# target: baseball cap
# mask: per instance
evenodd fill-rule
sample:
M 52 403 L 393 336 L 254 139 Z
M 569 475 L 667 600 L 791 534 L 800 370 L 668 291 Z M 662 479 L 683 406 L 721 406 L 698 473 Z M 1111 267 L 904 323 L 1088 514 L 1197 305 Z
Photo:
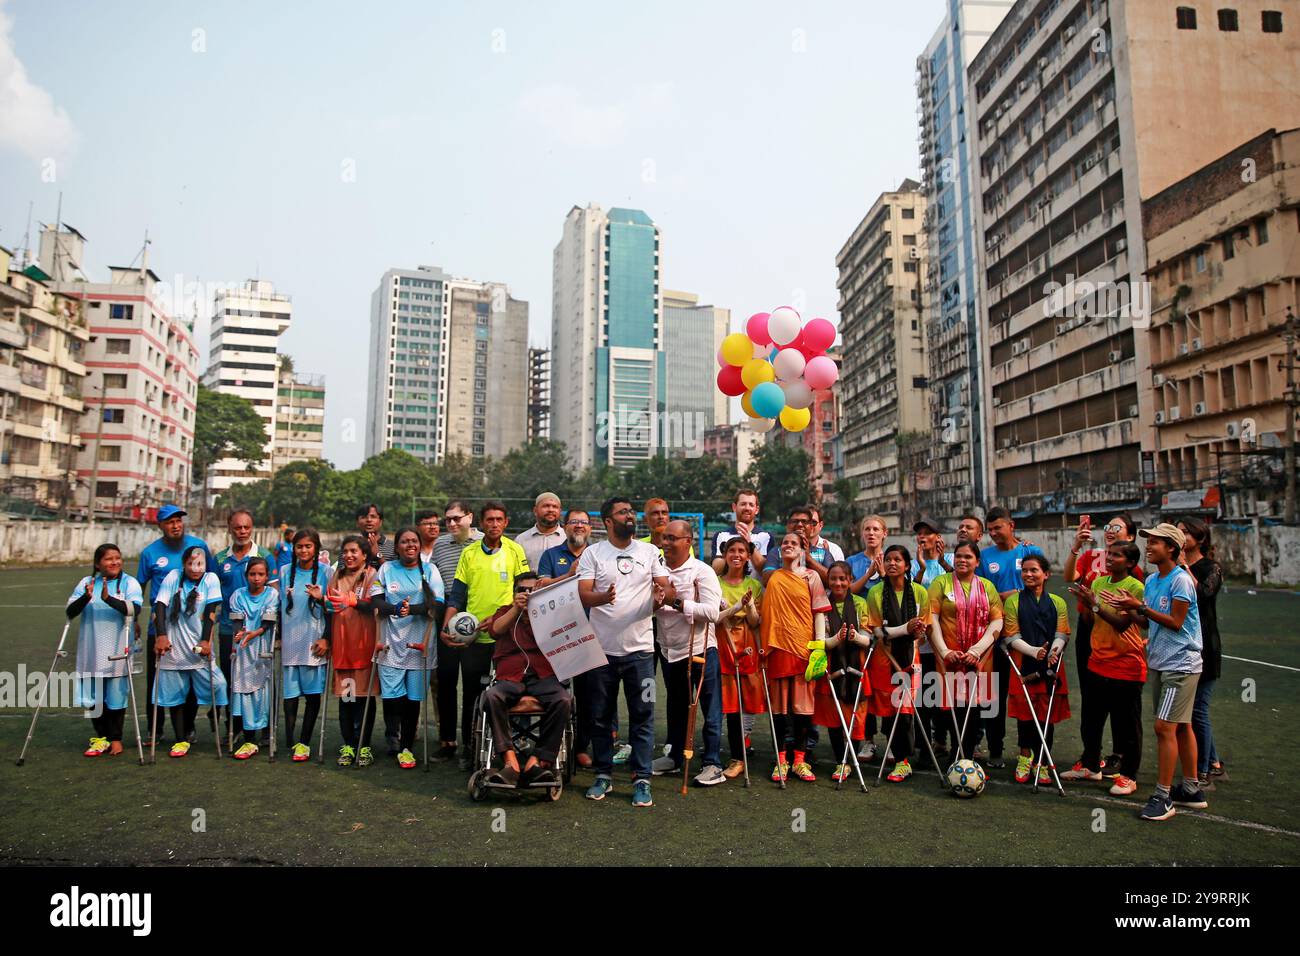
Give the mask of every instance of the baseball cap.
M 1143 537 L 1155 537 L 1169 540 L 1181 549 L 1185 544 L 1185 535 L 1176 525 L 1165 522 L 1156 525 L 1149 529 L 1142 529 L 1137 533 Z
M 171 503 L 166 503 L 161 506 L 157 513 L 157 522 L 162 522 L 178 516 L 186 516 L 187 512 L 176 505 Z
M 912 527 L 913 532 L 918 532 L 923 528 L 927 528 L 931 531 L 937 533 L 942 533 L 942 529 L 938 522 L 929 516 L 922 514 L 914 523 Z

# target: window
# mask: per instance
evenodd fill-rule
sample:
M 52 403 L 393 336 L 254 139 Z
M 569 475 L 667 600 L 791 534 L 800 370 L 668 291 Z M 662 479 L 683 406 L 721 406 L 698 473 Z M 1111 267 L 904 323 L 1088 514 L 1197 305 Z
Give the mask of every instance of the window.
M 1181 30 L 1193 30 L 1197 29 L 1196 9 L 1189 7 L 1178 7 L 1176 10 L 1176 20 L 1177 28 Z
M 914 209 L 910 208 L 901 208 L 901 217 L 905 219 L 914 219 Z
M 1197 251 L 1195 258 L 1195 271 L 1198 273 L 1205 273 L 1207 266 L 1205 251 L 1203 249 Z
M 1262 218 L 1255 222 L 1256 234 L 1256 245 L 1261 245 L 1266 244 L 1269 240 L 1268 228 L 1266 219 Z
M 1280 33 L 1283 31 L 1281 11 L 1276 11 L 1266 10 L 1262 12 L 1262 30 L 1266 33 Z
M 105 497 L 112 498 L 117 496 L 118 492 L 118 482 L 114 481 L 98 481 L 96 488 L 96 496 L 101 498 Z
M 903 262 L 904 271 L 908 273 L 915 273 L 917 270 L 917 263 L 912 261 Z
M 915 234 L 904 234 L 902 238 L 904 246 L 916 246 L 916 239 Z
M 110 304 L 110 318 L 117 320 L 133 320 L 133 305 L 119 304 Z
M 103 377 L 103 387 L 106 389 L 125 389 L 127 384 L 127 376 L 123 373 L 105 373 Z
M 1219 30 L 1226 32 L 1237 32 L 1239 28 L 1237 11 L 1233 9 L 1219 9 L 1217 12 Z
M 1233 259 L 1235 254 L 1234 245 L 1234 235 L 1230 233 L 1222 238 L 1223 257 L 1225 261 Z
M 107 408 L 103 410 L 103 421 L 107 423 L 124 423 L 124 410 L 120 408 Z
M 121 446 L 113 445 L 102 445 L 99 449 L 99 462 L 121 462 Z
M 125 338 L 108 338 L 106 341 L 106 353 L 122 355 L 129 354 L 130 350 L 130 340 Z

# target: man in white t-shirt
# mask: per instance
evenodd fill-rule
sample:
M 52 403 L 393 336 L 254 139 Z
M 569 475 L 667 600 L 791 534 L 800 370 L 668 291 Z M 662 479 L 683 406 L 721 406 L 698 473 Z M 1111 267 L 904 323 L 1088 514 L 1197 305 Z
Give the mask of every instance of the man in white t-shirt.
M 714 536 L 712 567 L 721 576 L 726 570 L 724 554 L 727 542 L 735 537 L 742 537 L 751 543 L 751 556 L 747 569 L 747 575 L 761 582 L 767 554 L 772 545 L 770 533 L 757 529 L 757 518 L 759 511 L 758 493 L 752 488 L 740 488 L 733 499 L 734 523 L 730 528 L 719 532 Z
M 633 807 L 653 806 L 650 790 L 651 754 L 653 748 L 655 678 L 652 621 L 654 609 L 676 597 L 661 551 L 651 543 L 634 540 L 637 512 L 628 498 L 617 496 L 605 501 L 600 512 L 608 539 L 589 546 L 579 558 L 576 574 L 582 606 L 590 609 L 589 620 L 608 660 L 607 664 L 586 674 L 592 711 L 593 770 L 597 778 L 585 796 L 600 801 L 612 788 L 613 733 L 619 684 L 623 685 L 629 718 L 629 738 L 633 751 L 628 763 L 633 775 Z

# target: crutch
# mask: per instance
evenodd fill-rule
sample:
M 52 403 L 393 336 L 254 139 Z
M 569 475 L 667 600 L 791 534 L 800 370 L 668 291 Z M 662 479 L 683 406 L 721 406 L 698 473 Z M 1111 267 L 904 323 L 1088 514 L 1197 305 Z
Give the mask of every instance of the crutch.
M 780 786 L 782 790 L 786 789 L 786 775 L 783 769 L 784 743 L 778 739 L 775 725 L 774 716 L 766 673 L 766 663 L 763 659 L 762 652 L 761 638 L 759 634 L 753 633 L 759 652 L 759 668 L 762 679 L 765 699 L 776 757 Z
M 740 662 L 728 628 L 724 627 L 724 633 L 733 662 L 734 670 L 733 676 L 735 681 L 737 700 L 737 711 L 741 727 L 741 749 L 746 789 L 750 786 L 750 781 L 747 754 L 744 738 L 744 723 L 745 715 L 743 705 L 742 689 L 740 677 Z
M 1022 673 L 1011 654 L 1009 644 L 1003 644 L 1003 650 L 1007 655 L 1013 670 L 1025 690 L 1027 704 L 1033 722 L 1042 744 L 1042 748 L 1033 767 L 1032 774 L 1034 793 L 1038 788 L 1038 775 L 1044 754 L 1048 761 L 1048 766 L 1055 780 L 1059 792 L 1064 796 L 1064 789 L 1057 774 L 1055 763 L 1047 743 L 1044 728 L 1039 722 Z M 1055 689 L 1060 680 L 1054 675 L 1046 718 L 1050 720 L 1051 707 L 1054 701 Z
M 269 686 L 268 705 L 268 762 L 276 762 L 276 756 L 275 751 L 277 738 L 276 701 L 277 672 L 275 656 L 275 647 L 276 641 L 274 631 L 270 634 L 269 651 L 259 653 L 259 659 L 269 661 L 269 670 L 267 680 Z
M 845 672 L 858 678 L 849 722 L 845 734 L 845 750 L 839 763 L 843 765 L 848 761 L 851 754 L 861 782 L 861 773 L 856 751 L 853 750 L 851 732 L 855 723 L 857 708 L 860 702 L 863 678 L 874 650 L 874 645 L 869 649 L 860 671 L 849 667 L 845 668 Z M 839 704 L 832 684 L 832 697 L 839 711 Z M 842 781 L 836 780 L 835 789 L 840 789 Z M 831 675 L 828 679 L 832 680 L 839 675 Z M 882 765 L 885 760 L 882 755 Z M 841 713 L 841 723 L 843 718 Z
M 973 670 L 964 670 L 958 673 L 966 687 L 965 692 L 967 700 L 966 710 L 960 728 L 958 728 L 955 710 L 955 693 L 954 697 L 954 707 L 949 709 L 955 731 L 958 736 L 956 742 L 957 760 L 965 759 L 963 747 L 964 735 L 968 725 L 971 712 L 974 706 L 978 681 L 979 667 L 982 662 L 983 658 L 978 661 Z M 965 680 L 972 676 L 975 680 Z
M 126 647 L 122 655 L 110 656 L 109 661 L 126 660 L 126 667 L 130 702 L 140 765 L 144 765 L 143 747 L 134 682 L 133 663 L 134 639 L 131 633 L 133 616 L 130 612 L 131 604 L 127 602 L 128 612 L 124 621 L 123 633 L 127 641 Z
M 24 745 L 15 766 L 24 766 L 26 750 L 32 739 L 36 722 L 42 707 L 48 701 L 53 672 L 59 658 L 68 656 L 64 646 L 71 622 L 69 619 L 64 625 L 47 677 L 43 695 L 34 712 Z
M 1045 726 L 1050 727 L 1051 715 L 1056 691 L 1060 684 L 1059 669 L 1054 676 L 1052 689 L 1049 695 L 1048 707 L 1045 713 Z M 1049 766 L 1053 776 L 1056 780 L 1059 792 L 1064 796 L 1064 790 L 1057 772 L 1054 758 L 1048 751 L 1047 755 L 1050 761 Z M 1033 791 L 1036 792 L 1038 788 L 1038 772 L 1042 762 L 1042 755 L 1040 754 L 1033 769 Z
M 386 651 L 386 646 L 376 645 L 372 655 L 366 698 L 363 704 L 362 719 L 358 732 L 358 758 L 354 760 L 353 767 L 360 767 L 360 751 L 363 744 L 364 735 L 372 699 L 375 695 L 375 679 L 378 673 L 378 656 L 382 651 Z
M 422 666 L 422 684 L 423 698 L 421 702 L 424 771 L 429 773 L 431 768 L 429 759 L 428 750 L 430 731 L 429 727 L 430 711 L 433 696 L 430 686 L 430 659 L 429 648 L 431 641 L 435 640 L 434 633 L 435 615 L 433 609 L 429 608 L 429 620 L 423 637 Z
M 155 670 L 153 688 L 151 735 L 150 764 L 156 764 L 156 745 L 159 714 L 159 669 L 158 665 L 162 655 L 156 651 L 156 634 L 155 637 Z
M 881 647 L 882 652 L 891 665 L 892 673 L 905 674 L 905 679 L 899 684 L 906 697 L 905 703 L 910 707 L 915 716 L 917 709 L 916 702 L 911 690 L 910 667 L 906 672 L 900 667 L 887 648 Z M 938 776 L 940 789 L 947 789 L 944 771 L 939 764 L 931 742 L 928 733 L 921 733 Z M 898 718 L 896 713 L 893 730 L 897 728 Z M 882 760 L 882 774 L 884 761 Z
M 686 679 L 688 687 L 689 711 L 683 753 L 683 775 L 681 789 L 681 795 L 688 794 L 688 782 L 691 763 L 694 753 L 694 733 L 699 701 L 707 669 L 705 656 L 697 657 L 694 653 L 694 639 L 696 628 L 692 622 L 688 651 L 686 671 Z M 691 670 L 696 663 L 700 663 L 701 671 L 698 683 L 692 681 Z
M 326 726 L 328 719 L 328 702 L 332 694 L 332 652 L 327 659 L 326 668 L 327 668 L 325 685 L 322 694 L 323 699 L 322 703 L 321 722 L 318 745 L 318 764 L 324 765 L 324 742 Z
M 220 713 L 220 709 L 217 700 L 215 677 L 220 671 L 216 664 L 216 657 L 219 652 L 219 635 L 211 635 L 209 642 L 209 652 L 208 656 L 209 686 L 213 719 L 214 741 L 217 759 L 222 760 L 222 752 L 218 720 Z M 229 720 L 229 688 L 228 690 L 227 715 Z
M 236 636 L 232 634 L 231 673 L 231 685 L 228 691 L 227 734 L 227 751 L 233 758 L 235 751 L 233 729 L 233 718 L 234 688 L 238 683 L 237 679 L 238 673 L 238 655 L 239 649 Z

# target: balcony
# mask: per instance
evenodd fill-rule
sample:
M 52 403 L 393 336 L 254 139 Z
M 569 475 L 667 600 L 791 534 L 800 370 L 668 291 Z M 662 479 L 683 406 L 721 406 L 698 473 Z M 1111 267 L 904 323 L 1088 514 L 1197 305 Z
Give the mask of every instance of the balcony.
M 1137 419 L 1126 419 L 1066 433 L 1052 438 L 1021 444 L 1008 448 L 997 448 L 993 450 L 995 471 L 1100 452 L 1110 451 L 1123 446 L 1137 443 Z
M 25 349 L 28 344 L 28 337 L 26 331 L 17 323 L 9 321 L 0 320 L 0 347 L 5 347 L 17 349 Z
M 1136 359 L 1130 358 L 1016 400 L 993 407 L 993 424 L 997 426 L 1020 420 L 1038 413 L 1074 403 L 1136 383 Z M 1053 356 L 1041 356 L 1027 368 L 1038 368 L 1055 360 Z M 1061 348 L 1063 352 L 1073 352 L 1075 348 Z

